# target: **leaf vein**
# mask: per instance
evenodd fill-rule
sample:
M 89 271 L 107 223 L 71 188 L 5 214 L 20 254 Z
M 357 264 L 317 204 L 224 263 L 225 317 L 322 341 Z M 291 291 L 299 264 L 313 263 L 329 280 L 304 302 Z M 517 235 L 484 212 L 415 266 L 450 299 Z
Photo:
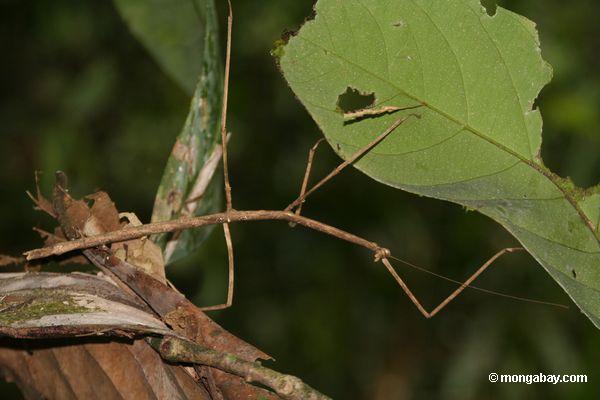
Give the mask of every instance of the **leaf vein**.
M 456 64 L 458 68 L 461 79 L 462 89 L 465 109 L 466 115 L 466 120 L 465 125 L 469 125 L 470 109 L 466 87 L 464 72 L 456 51 L 452 46 L 450 42 L 447 37 L 441 29 L 435 22 L 431 16 L 424 7 L 417 3 L 413 0 L 410 0 L 416 7 L 420 9 L 423 14 L 424 14 L 446 43 L 446 44 L 453 56 Z
M 355 0 L 361 7 L 365 9 L 375 24 L 379 31 L 383 45 L 383 49 L 385 54 L 385 59 L 387 75 L 388 79 L 391 79 L 389 54 L 387 42 L 381 26 L 369 8 L 365 6 L 361 0 Z
M 403 156 L 411 154 L 414 154 L 426 151 L 441 145 L 451 140 L 457 136 L 466 129 L 462 127 L 447 137 L 437 142 L 425 147 L 418 149 L 397 153 L 384 153 L 376 152 L 375 150 L 378 146 L 372 149 L 368 154 L 371 154 L 383 157 L 390 157 Z M 349 147 L 359 148 L 360 146 L 355 145 L 343 142 L 339 142 L 339 143 Z
M 516 87 L 516 82 L 515 84 L 514 78 L 509 68 L 503 53 L 501 51 L 499 46 L 481 20 L 480 16 L 473 10 L 469 8 L 470 11 L 474 14 L 482 29 L 483 30 L 496 51 L 505 70 L 506 74 L 510 81 L 512 90 L 517 98 L 520 107 L 519 114 L 520 118 L 523 124 L 525 138 L 528 148 L 530 157 L 532 154 L 532 149 L 531 145 L 529 128 L 527 124 L 525 119 L 523 102 L 519 93 Z

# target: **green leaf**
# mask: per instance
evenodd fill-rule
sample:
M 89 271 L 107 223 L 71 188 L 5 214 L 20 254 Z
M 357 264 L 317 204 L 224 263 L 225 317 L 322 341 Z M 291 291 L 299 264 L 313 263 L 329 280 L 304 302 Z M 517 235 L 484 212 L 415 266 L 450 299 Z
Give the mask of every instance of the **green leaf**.
M 382 183 L 418 194 L 454 202 L 487 215 L 509 230 L 564 289 L 596 326 L 600 328 L 600 241 L 598 231 L 600 208 L 600 188 L 582 190 L 550 172 L 540 158 L 542 118 L 532 104 L 540 90 L 551 79 L 551 67 L 542 59 L 535 24 L 523 17 L 498 7 L 494 16 L 489 16 L 477 0 L 434 1 L 426 0 L 320 0 L 316 6 L 316 16 L 285 44 L 278 43 L 274 53 L 290 86 L 315 120 L 334 149 L 344 159 L 367 144 L 399 118 L 413 113 L 421 118 L 410 118 L 382 142 L 355 164 L 358 169 Z M 349 121 L 343 115 L 364 111 L 365 107 L 374 114 Z M 379 113 L 373 112 L 384 107 L 390 110 L 409 107 L 414 109 Z
M 170 220 L 186 216 L 196 216 L 214 213 L 220 209 L 222 201 L 222 176 L 220 165 L 222 147 L 219 143 L 219 116 L 221 92 L 216 86 L 209 90 L 200 90 L 207 87 L 200 81 L 199 89 L 192 101 L 189 114 L 182 131 L 178 137 L 168 161 L 156 197 L 152 217 L 153 222 Z M 167 234 L 156 235 L 153 240 L 162 247 L 166 265 L 190 254 L 199 247 L 212 230 L 211 226 Z M 218 85 L 222 80 L 207 75 L 207 86 L 212 82 Z
M 134 35 L 140 40 L 164 70 L 191 96 L 195 89 L 198 77 L 202 69 L 206 45 L 205 34 L 209 24 L 214 26 L 213 4 L 213 0 L 114 0 L 118 10 Z
M 157 192 L 151 221 L 162 221 L 187 216 L 197 216 L 216 212 L 221 208 L 222 186 L 222 176 L 219 169 L 222 149 L 220 142 L 220 116 L 222 97 L 223 72 L 218 50 L 217 23 L 213 0 L 205 0 L 205 13 L 207 17 L 204 34 L 204 52 L 202 69 L 186 121 L 182 130 L 177 139 L 167 163 L 164 174 Z M 152 239 L 162 247 L 166 264 L 172 263 L 197 249 L 212 230 L 212 226 L 170 234 L 157 235 Z
M 130 0 L 114 0 L 133 31 L 165 69 L 170 74 L 187 90 L 194 93 L 187 118 L 170 155 L 155 200 L 152 221 L 164 221 L 186 216 L 197 216 L 216 212 L 221 206 L 221 175 L 218 170 L 221 151 L 220 138 L 220 120 L 223 74 L 218 45 L 218 26 L 214 0 L 154 0 L 150 1 Z M 152 238 L 162 248 L 166 264 L 171 263 L 197 249 L 211 231 L 211 226 L 173 234 L 156 235 Z

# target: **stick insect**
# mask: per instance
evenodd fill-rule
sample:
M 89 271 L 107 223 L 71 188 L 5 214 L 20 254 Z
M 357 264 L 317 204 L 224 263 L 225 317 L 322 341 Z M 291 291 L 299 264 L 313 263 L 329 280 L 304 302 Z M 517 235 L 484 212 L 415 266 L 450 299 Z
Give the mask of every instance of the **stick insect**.
M 436 315 L 463 291 L 468 288 L 512 299 L 559 307 L 568 308 L 564 305 L 514 296 L 471 285 L 481 274 L 497 260 L 505 255 L 526 250 L 520 247 L 505 248 L 499 251 L 480 266 L 469 278 L 462 282 L 440 275 L 393 256 L 389 250 L 378 246 L 374 251 L 375 262 L 381 262 L 386 268 L 407 296 L 425 318 L 430 318 Z M 318 147 L 325 139 L 319 139 L 309 150 L 306 168 L 299 196 L 285 208 L 284 212 L 293 212 L 296 216 L 300 217 L 303 205 L 308 197 L 347 167 L 353 164 L 365 155 L 396 130 L 409 118 L 420 118 L 419 113 L 412 113 L 398 119 L 366 146 L 357 151 L 309 189 L 308 184 L 315 154 Z M 390 259 L 398 261 L 404 264 L 459 285 L 459 286 L 429 312 L 413 293 L 391 264 Z M 232 192 L 229 177 L 229 172 L 227 146 L 227 114 L 232 37 L 233 15 L 231 0 L 228 0 L 227 35 L 221 121 L 221 132 L 223 173 L 226 204 L 226 214 L 230 213 L 235 210 L 232 205 Z M 227 298 L 225 303 L 202 308 L 206 311 L 227 309 L 232 306 L 234 290 L 234 255 L 230 227 L 231 220 L 228 218 L 222 225 L 228 254 L 228 277 Z M 414 109 L 419 107 L 411 106 L 406 108 L 392 108 L 371 109 L 346 113 L 344 117 L 347 121 L 367 116 L 371 117 L 378 114 L 387 114 L 409 109 Z M 290 221 L 290 225 L 295 226 L 296 222 Z
M 398 129 L 410 118 L 419 118 L 418 106 L 412 106 L 402 109 L 381 108 L 377 110 L 354 112 L 345 119 L 353 119 L 365 117 L 372 117 L 378 112 L 387 114 L 403 110 L 414 109 L 413 113 L 404 116 L 397 119 L 371 142 L 353 154 L 310 188 L 308 186 L 314 156 L 321 139 L 309 150 L 308 160 L 299 196 L 283 210 L 253 210 L 239 211 L 233 208 L 231 188 L 229 177 L 227 144 L 229 135 L 227 131 L 227 112 L 231 51 L 233 15 L 230 0 L 227 23 L 227 40 L 221 121 L 221 140 L 226 208 L 225 212 L 197 217 L 183 217 L 179 219 L 152 223 L 70 241 L 63 242 L 26 252 L 27 260 L 37 259 L 60 254 L 79 249 L 84 249 L 110 243 L 134 239 L 158 233 L 177 232 L 187 229 L 220 224 L 223 228 L 228 256 L 228 282 L 226 303 L 202 308 L 206 311 L 226 309 L 232 305 L 234 292 L 234 257 L 230 226 L 232 222 L 267 220 L 277 220 L 286 221 L 292 225 L 301 225 L 308 228 L 366 248 L 373 252 L 375 262 L 381 262 L 423 316 L 430 318 L 437 314 L 464 290 L 470 288 L 488 293 L 513 299 L 566 308 L 564 305 L 519 297 L 480 288 L 471 284 L 498 259 L 504 255 L 525 250 L 519 247 L 506 248 L 499 251 L 476 270 L 469 278 L 462 282 L 451 279 L 392 256 L 390 250 L 351 233 L 301 215 L 302 206 L 308 197 L 326 183 L 369 152 L 382 141 Z M 409 266 L 457 284 L 458 288 L 430 311 L 423 306 L 391 264 L 390 260 L 395 260 Z

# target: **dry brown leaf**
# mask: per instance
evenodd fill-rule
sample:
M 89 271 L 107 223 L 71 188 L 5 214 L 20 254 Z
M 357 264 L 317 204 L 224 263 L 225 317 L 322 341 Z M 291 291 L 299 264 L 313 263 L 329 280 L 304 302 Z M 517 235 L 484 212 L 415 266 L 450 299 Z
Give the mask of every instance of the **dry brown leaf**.
M 36 195 L 34 197 L 28 190 L 26 193 L 31 199 L 34 203 L 36 207 L 34 207 L 38 210 L 45 212 L 56 219 L 56 213 L 53 206 L 51 202 L 42 195 L 39 185 L 39 173 L 37 170 L 35 173 Z
M 258 358 L 269 359 L 269 356 L 226 331 L 208 317 L 182 295 L 162 282 L 156 277 L 129 263 L 118 258 L 106 248 L 92 248 L 83 251 L 87 258 L 104 271 L 114 274 L 148 304 L 154 312 L 163 317 L 169 314 L 169 321 L 177 334 L 188 337 L 217 350 L 226 351 L 246 360 L 253 361 Z M 68 239 L 81 238 L 85 225 L 92 213 L 85 202 L 71 198 L 65 190 L 66 178 L 63 174 L 58 174 L 54 192 L 53 205 L 62 229 Z M 264 398 L 270 400 L 279 398 L 265 390 L 252 385 L 239 377 L 204 367 L 199 369 L 202 381 L 212 387 L 215 383 L 223 394 L 225 399 L 242 400 Z M 98 363 L 97 359 L 87 357 L 80 362 L 90 364 L 84 368 L 92 368 L 94 363 Z M 144 362 L 144 367 L 149 368 L 157 362 L 152 360 Z M 117 385 L 111 381 L 96 382 L 100 385 Z M 150 377 L 149 382 L 154 383 L 164 378 Z M 176 396 L 156 397 L 161 398 L 179 398 Z M 221 398 L 216 392 L 214 398 Z M 93 223 L 93 228 L 101 225 Z M 145 398 L 133 396 L 128 398 Z M 77 384 L 85 385 L 84 381 Z M 60 387 L 69 387 L 67 384 Z
M 115 205 L 106 192 L 100 191 L 84 197 L 87 200 L 93 201 L 90 210 L 90 215 L 85 224 L 83 230 L 84 236 L 92 236 L 120 229 L 119 216 L 117 209 Z
M 24 342 L 13 342 L 4 349 L 0 339 L 0 369 L 7 380 L 17 381 L 28 398 L 39 398 L 40 394 L 48 398 L 66 399 L 75 398 L 151 398 L 155 395 L 159 398 L 203 399 L 206 394 L 182 367 L 169 373 L 172 366 L 166 367 L 154 351 L 143 342 L 135 342 L 133 347 L 120 343 L 102 341 L 78 346 L 79 340 L 75 336 L 101 333 L 129 337 L 131 332 L 175 335 L 151 315 L 147 305 L 124 293 L 107 278 L 85 274 L 27 273 L 0 274 L 0 303 L 5 310 L 0 309 L 0 333 L 15 338 L 58 338 L 70 339 L 69 346 L 58 345 L 56 341 L 48 342 L 41 340 L 28 343 L 27 349 L 35 348 L 29 354 L 14 348 L 16 344 L 24 346 Z M 255 359 L 259 352 L 239 339 L 225 331 L 193 306 L 186 312 L 182 311 L 187 307 L 177 308 L 181 313 L 179 323 L 192 326 L 206 335 L 205 340 L 217 348 L 232 350 L 244 358 Z M 225 399 L 236 400 L 259 398 L 274 400 L 279 398 L 269 392 L 251 385 L 240 378 L 214 369 L 212 375 Z M 138 361 L 137 369 L 130 369 L 131 357 Z M 39 343 L 45 343 L 49 347 L 38 351 Z M 171 382 L 174 373 L 178 382 Z
M 0 339 L 0 372 L 6 380 L 16 382 L 22 391 L 26 399 L 38 399 L 42 398 L 67 400 L 74 399 L 138 399 L 143 400 L 170 399 L 209 400 L 210 396 L 204 388 L 196 383 L 183 367 L 165 363 L 155 351 L 143 340 L 138 340 L 131 343 L 111 342 L 86 339 L 73 339 L 58 341 L 27 343 Z
M 115 243 L 111 244 L 111 249 L 117 257 L 139 268 L 166 284 L 165 265 L 161 248 L 153 242 L 147 236 L 143 238 Z M 127 219 L 128 223 L 123 227 L 138 226 L 143 225 L 134 213 L 122 213 L 118 215 L 122 219 Z
M 65 214 L 67 215 L 72 227 L 76 229 L 80 234 L 84 231 L 85 225 L 91 215 L 89 208 L 85 201 L 81 200 L 77 200 L 72 198 L 68 195 L 66 203 L 66 210 Z
M 166 285 L 107 252 L 100 249 L 88 249 L 86 254 L 94 264 L 107 268 L 132 288 L 159 314 L 164 316 L 164 320 L 179 334 L 215 350 L 233 354 L 241 359 L 252 361 L 259 359 L 272 359 L 268 355 L 228 332 L 210 318 L 183 296 Z M 240 400 L 263 398 L 268 400 L 279 399 L 279 397 L 250 384 L 238 377 L 211 369 L 218 388 L 223 392 L 225 399 Z
M 68 225 L 73 234 L 77 236 L 93 236 L 125 228 L 142 224 L 134 213 L 119 213 L 114 203 L 106 192 L 99 191 L 83 198 L 92 202 L 91 208 L 86 201 L 74 199 L 63 190 L 62 195 L 64 203 L 64 213 L 58 217 L 65 221 L 69 221 Z M 118 257 L 139 268 L 163 282 L 166 282 L 165 267 L 162 251 L 154 242 L 145 237 L 143 238 L 112 244 L 111 248 Z M 65 236 L 55 233 L 52 238 L 47 234 L 47 239 L 58 240 Z M 127 223 L 121 225 L 120 220 L 124 218 L 127 219 Z M 66 226 L 61 221 L 61 226 Z
M 45 273 L 0 273 L 0 335 L 7 335 L 14 338 L 45 338 L 72 337 L 95 334 L 131 337 L 136 334 L 148 334 L 171 335 L 175 334 L 139 299 L 124 294 L 109 278 L 79 273 L 67 274 Z
M 115 398 L 134 399 L 209 399 L 207 393 L 183 368 L 164 363 L 158 354 L 143 341 L 129 342 L 110 342 L 101 338 L 81 340 L 75 336 L 101 333 L 129 337 L 136 333 L 174 334 L 150 312 L 146 304 L 124 293 L 107 278 L 85 274 L 25 273 L 0 274 L 0 335 L 8 335 L 14 338 L 43 338 L 47 339 L 26 342 L 0 338 L 0 371 L 6 380 L 17 382 L 27 398 L 74 399 L 111 399 Z M 65 341 L 56 340 L 63 336 Z

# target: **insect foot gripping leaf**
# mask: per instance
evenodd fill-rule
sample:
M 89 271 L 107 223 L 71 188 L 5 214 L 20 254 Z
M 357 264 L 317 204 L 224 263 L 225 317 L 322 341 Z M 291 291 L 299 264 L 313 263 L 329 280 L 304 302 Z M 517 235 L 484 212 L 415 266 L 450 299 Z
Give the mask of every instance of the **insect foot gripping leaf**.
M 499 7 L 494 16 L 489 16 L 477 0 L 432 1 L 427 0 L 318 0 L 315 16 L 284 44 L 280 41 L 274 53 L 290 86 L 322 130 L 326 138 L 341 157 L 346 159 L 405 113 L 418 113 L 422 118 L 407 121 L 355 164 L 360 171 L 385 184 L 419 194 L 458 203 L 487 215 L 509 230 L 564 289 L 596 326 L 600 328 L 600 244 L 598 230 L 600 210 L 600 189 L 581 190 L 550 172 L 540 158 L 542 118 L 533 105 L 540 90 L 551 79 L 551 67 L 542 59 L 535 24 L 525 18 Z M 337 101 L 349 89 L 375 96 L 369 107 L 382 110 L 400 108 L 392 113 L 379 113 L 347 123 Z

